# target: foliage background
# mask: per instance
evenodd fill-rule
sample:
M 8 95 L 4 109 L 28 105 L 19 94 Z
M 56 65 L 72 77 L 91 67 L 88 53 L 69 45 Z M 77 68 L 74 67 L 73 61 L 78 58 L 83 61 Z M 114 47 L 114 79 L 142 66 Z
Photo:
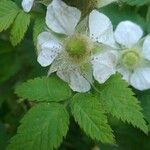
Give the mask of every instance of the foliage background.
M 0 33 L 0 149 L 5 150 L 9 140 L 12 136 L 16 134 L 16 130 L 19 125 L 19 121 L 32 105 L 33 104 L 27 101 L 20 103 L 18 101 L 18 97 L 14 93 L 14 89 L 22 82 L 35 77 L 42 76 L 47 74 L 48 68 L 43 68 L 37 63 L 36 58 L 36 51 L 33 42 L 36 43 L 36 35 L 41 29 L 37 20 L 39 15 L 44 15 L 45 11 L 45 7 L 43 5 L 39 5 L 32 11 L 31 18 L 31 22 L 27 32 L 24 39 L 17 46 L 13 46 L 14 42 L 10 42 L 11 27 L 7 30 Z M 72 118 L 71 119 L 70 128 L 66 138 L 59 148 L 61 150 L 89 150 L 94 149 L 95 146 L 99 146 L 103 150 L 150 150 L 150 135 L 146 135 L 139 130 L 134 128 L 130 125 L 124 124 L 120 121 L 110 115 L 109 122 L 114 130 L 114 135 L 116 136 L 117 146 L 104 145 L 104 144 L 95 141 L 95 142 L 85 135 L 79 128 Z M 150 32 L 150 4 L 149 0 L 123 0 L 116 4 L 111 4 L 99 10 L 109 16 L 115 28 L 117 24 L 121 21 L 126 20 L 130 20 L 138 24 L 142 27 L 145 32 L 145 35 Z M 150 90 L 145 91 L 141 92 L 134 90 L 143 108 L 143 112 L 148 122 L 150 123 Z M 21 9 L 20 0 L 14 0 Z M 71 2 L 67 0 L 69 3 Z

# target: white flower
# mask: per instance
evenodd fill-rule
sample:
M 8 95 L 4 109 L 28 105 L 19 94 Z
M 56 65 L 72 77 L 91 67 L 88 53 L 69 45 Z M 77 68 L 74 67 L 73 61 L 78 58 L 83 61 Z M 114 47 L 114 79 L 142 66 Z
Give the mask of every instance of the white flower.
M 22 7 L 25 12 L 29 12 L 32 8 L 34 1 L 35 0 L 22 0 Z
M 77 24 L 80 22 L 81 13 L 78 9 L 66 5 L 63 1 L 59 0 L 53 0 L 51 4 L 47 7 L 46 23 L 49 28 L 56 33 L 62 34 L 64 38 L 60 40 L 61 39 L 56 38 L 52 32 L 45 32 L 41 33 L 38 37 L 38 46 L 37 44 L 38 52 L 38 61 L 42 66 L 46 66 L 51 65 L 49 73 L 56 72 L 58 76 L 69 84 L 73 91 L 84 92 L 89 91 L 91 87 L 92 81 L 93 83 L 92 72 L 96 80 L 100 83 L 104 83 L 111 75 L 115 73 L 115 67 L 117 54 L 113 50 L 112 48 L 104 46 L 100 46 L 100 43 L 108 44 L 114 46 L 115 46 L 115 42 L 113 36 L 113 30 L 112 25 L 109 19 L 105 15 L 98 12 L 98 11 L 94 10 L 90 13 L 88 23 L 89 21 L 89 31 L 82 34 L 76 31 Z M 94 52 L 97 47 L 99 52 Z
M 117 27 L 115 31 L 115 37 L 116 41 L 120 44 L 122 50 L 120 53 L 120 60 L 118 66 L 118 72 L 119 72 L 123 75 L 123 79 L 127 80 L 130 84 L 131 85 L 137 89 L 141 90 L 145 90 L 150 88 L 150 36 L 148 36 L 143 40 L 139 40 L 142 38 L 143 34 L 143 32 L 141 28 L 137 25 L 136 24 L 131 22 L 132 21 L 122 21 Z

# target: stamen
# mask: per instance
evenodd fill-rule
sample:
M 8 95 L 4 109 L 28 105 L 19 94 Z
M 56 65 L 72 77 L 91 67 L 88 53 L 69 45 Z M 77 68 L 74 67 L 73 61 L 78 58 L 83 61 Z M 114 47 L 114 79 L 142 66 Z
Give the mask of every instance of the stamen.
M 92 49 L 92 45 L 89 38 L 87 36 L 79 34 L 76 34 L 68 38 L 65 42 L 65 50 L 71 58 L 75 61 L 80 62 L 86 59 L 90 56 Z
M 139 63 L 140 59 L 140 55 L 137 50 L 131 49 L 127 50 L 126 49 L 122 55 L 122 59 L 121 57 L 123 65 L 128 68 L 130 69 L 134 69 Z

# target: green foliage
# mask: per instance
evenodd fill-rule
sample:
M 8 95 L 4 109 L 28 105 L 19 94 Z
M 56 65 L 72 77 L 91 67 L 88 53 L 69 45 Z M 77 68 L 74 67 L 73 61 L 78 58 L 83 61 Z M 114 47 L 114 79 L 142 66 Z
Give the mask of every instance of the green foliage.
M 59 104 L 53 103 L 42 103 L 44 104 L 39 104 L 33 107 L 24 117 L 21 121 L 21 125 L 18 129 L 17 135 L 12 138 L 11 141 L 10 145 L 8 146 L 8 150 L 53 150 L 53 149 L 58 147 L 62 141 L 63 137 L 66 136 L 67 130 L 68 130 L 69 120 L 69 116 L 67 112 L 63 106 Z
M 150 32 L 150 21 L 148 21 L 147 24 L 147 30 L 149 34 Z
M 106 7 L 100 9 L 101 12 L 108 16 L 113 24 L 114 30 L 118 24 L 122 21 L 129 20 L 134 22 L 142 27 L 144 31 L 146 28 L 146 23 L 144 19 L 141 15 L 136 12 L 135 8 L 127 6 L 125 7 L 118 7 L 120 6 L 113 4 L 115 5 L 109 5 Z
M 115 118 L 113 118 L 112 115 L 110 119 L 109 117 L 109 122 L 110 122 L 112 127 L 115 132 L 116 142 L 117 140 L 117 146 L 100 144 L 100 146 L 99 146 L 101 150 L 148 150 L 150 149 L 150 145 L 149 141 L 150 135 L 147 135 L 142 132 L 139 130 L 121 122 Z
M 20 10 L 15 3 L 10 0 L 3 0 L 1 1 L 0 2 L 0 32 L 4 30 L 5 30 L 10 27 L 10 26 L 13 22 Z
M 98 88 L 100 92 L 99 97 L 100 102 L 103 103 L 104 108 L 105 106 L 106 111 L 124 122 L 126 122 L 130 123 L 134 126 L 139 128 L 146 133 L 148 132 L 148 129 L 145 122 L 143 114 L 141 112 L 142 108 L 140 106 L 138 101 L 134 95 L 134 94 L 130 88 L 128 88 L 128 83 L 127 85 L 126 81 L 122 80 L 120 75 L 114 75 L 104 84 L 102 85 Z
M 128 4 L 133 6 L 134 5 L 140 6 L 148 3 L 149 2 L 150 2 L 149 0 L 121 0 L 122 2 L 126 2 Z
M 138 99 L 140 100 L 142 108 L 143 108 L 143 112 L 146 118 L 146 119 L 150 125 L 150 90 L 147 90 L 143 92 L 140 92 L 140 94 L 138 94 Z
M 14 51 L 13 47 L 11 46 L 10 42 L 3 40 L 0 39 L 0 55 L 5 54 L 9 54 L 9 53 Z
M 45 20 L 41 17 L 42 18 L 38 17 L 35 21 L 33 31 L 33 41 L 36 48 L 37 42 L 37 38 L 39 34 L 43 31 L 44 31 L 44 30 L 46 27 Z
M 150 3 L 147 10 L 146 18 L 147 24 L 147 32 L 150 33 Z
M 52 77 L 48 77 L 36 78 L 32 80 L 30 80 L 20 85 L 16 88 L 16 94 L 20 97 L 24 99 L 27 99 L 31 101 L 61 101 L 67 99 L 71 96 L 71 91 L 68 85 L 60 79 L 56 77 L 50 76 Z
M 6 132 L 6 128 L 5 127 L 1 122 L 0 125 L 0 146 L 1 150 L 7 149 L 6 148 L 6 146 L 9 138 Z
M 71 110 L 74 117 L 76 121 L 85 132 L 88 135 L 93 139 L 95 139 L 104 143 L 114 143 L 114 137 L 112 133 L 112 131 L 109 125 L 108 126 L 107 118 L 104 113 L 103 108 L 97 99 L 93 95 L 89 94 L 76 94 L 73 98 L 71 105 Z
M 14 53 L 15 51 L 11 45 L 8 41 L 0 40 L 0 64 L 1 68 L 0 75 L 0 83 L 2 83 L 9 79 L 12 76 L 19 70 L 21 64 L 19 62 L 19 58 L 16 56 L 19 56 L 15 53 Z
M 12 44 L 12 45 L 16 46 L 23 38 L 27 30 L 30 23 L 30 14 L 25 13 L 24 11 L 20 11 L 16 18 L 12 27 L 11 32 L 10 40 Z

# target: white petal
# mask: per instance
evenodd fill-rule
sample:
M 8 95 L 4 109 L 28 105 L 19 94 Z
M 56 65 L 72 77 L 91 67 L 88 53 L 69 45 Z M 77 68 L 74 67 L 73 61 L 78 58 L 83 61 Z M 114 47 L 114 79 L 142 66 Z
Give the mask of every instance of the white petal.
M 145 68 L 140 68 L 136 70 L 135 71 L 131 76 L 130 80 L 130 84 L 134 87 L 139 90 L 143 90 L 150 89 L 150 66 L 149 68 L 147 67 Z
M 46 23 L 49 28 L 55 32 L 58 33 L 69 35 L 73 34 L 76 26 L 80 19 L 81 13 L 77 8 L 73 7 L 71 7 L 67 5 L 61 0 L 53 0 L 53 2 L 48 6 L 47 10 L 46 19 Z
M 89 82 L 78 72 L 72 72 L 70 76 L 70 81 L 71 79 L 70 84 L 71 89 L 73 89 L 74 91 L 81 92 L 85 92 L 89 91 L 91 87 Z
M 150 60 L 150 36 L 147 36 L 144 42 L 143 47 L 143 54 L 146 59 Z
M 58 69 L 61 65 L 62 61 L 56 58 L 51 65 L 49 71 L 48 70 L 48 75 L 50 75 L 58 70 Z
M 38 51 L 38 60 L 37 58 L 38 62 L 42 65 L 41 66 L 45 67 L 51 64 L 56 57 L 57 57 L 60 52 L 62 48 L 60 44 L 56 41 L 55 41 L 51 38 L 51 34 L 48 33 L 48 32 L 45 32 L 41 33 L 38 37 L 37 45 Z
M 121 67 L 116 70 L 123 76 L 122 79 L 126 80 L 129 84 L 130 80 L 130 74 L 131 74 L 129 70 L 123 67 Z
M 113 2 L 119 1 L 117 0 L 98 0 L 97 8 L 103 7 Z
M 104 83 L 113 73 L 114 75 L 116 71 L 116 67 L 115 69 L 116 65 L 118 56 L 116 55 L 118 55 L 116 51 L 108 51 L 104 52 L 94 57 L 92 61 L 91 62 L 93 66 L 93 75 L 96 80 L 100 83 Z
M 113 46 L 115 45 L 115 42 L 113 32 L 113 27 L 111 22 L 109 18 L 103 14 L 98 12 L 99 11 L 94 10 L 90 13 L 89 20 L 89 24 L 90 34 L 90 38 L 94 40 L 95 41 Z
M 22 0 L 22 7 L 25 12 L 29 12 L 31 9 L 33 5 L 34 1 L 35 0 Z
M 58 69 L 57 67 L 58 71 L 57 69 L 57 74 L 60 78 L 66 82 L 70 83 L 70 73 L 71 71 L 64 69 Z
M 69 83 L 69 85 L 73 91 L 80 92 L 85 92 L 89 91 L 91 87 L 89 82 L 81 75 L 77 69 L 69 68 L 68 66 L 68 68 L 63 70 L 59 70 L 57 71 L 57 75 L 63 80 Z
M 117 27 L 114 34 L 115 34 L 115 38 L 118 43 L 128 48 L 130 48 L 139 41 L 143 34 L 143 32 L 141 28 L 141 27 L 134 23 L 130 21 L 122 21 Z
M 51 65 L 49 70 L 48 75 L 49 75 L 57 71 L 58 70 L 65 70 L 67 67 L 69 63 L 70 65 L 70 60 L 69 60 L 67 56 L 66 58 L 66 52 L 62 51 L 61 52 L 55 59 Z M 64 80 L 67 82 L 65 79 Z

